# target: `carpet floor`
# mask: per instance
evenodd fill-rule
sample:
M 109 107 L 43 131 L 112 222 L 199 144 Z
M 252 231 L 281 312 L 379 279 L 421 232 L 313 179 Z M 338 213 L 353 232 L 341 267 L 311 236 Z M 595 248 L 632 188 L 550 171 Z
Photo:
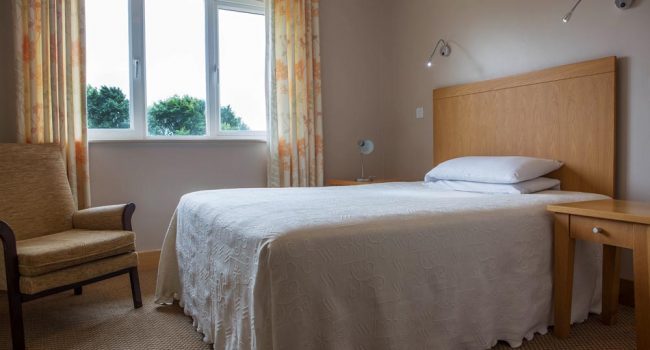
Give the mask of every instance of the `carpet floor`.
M 82 296 L 74 296 L 71 291 L 24 304 L 25 325 L 28 350 L 83 349 L 211 349 L 201 341 L 201 336 L 193 329 L 191 321 L 178 306 L 158 306 L 153 303 L 156 270 L 150 268 L 140 270 L 144 306 L 134 311 L 130 295 L 130 289 L 127 275 L 122 276 L 85 287 Z M 550 335 L 536 335 L 532 341 L 526 343 L 519 349 L 550 349 L 554 350 L 567 349 L 610 349 L 614 350 L 635 349 L 633 308 L 621 307 L 618 324 L 614 326 L 606 326 L 601 324 L 595 314 L 582 324 L 574 325 L 572 329 L 572 336 L 566 340 L 560 340 Z M 9 349 L 9 337 L 6 295 L 0 295 L 0 349 Z M 511 349 L 506 344 L 498 344 L 494 349 Z

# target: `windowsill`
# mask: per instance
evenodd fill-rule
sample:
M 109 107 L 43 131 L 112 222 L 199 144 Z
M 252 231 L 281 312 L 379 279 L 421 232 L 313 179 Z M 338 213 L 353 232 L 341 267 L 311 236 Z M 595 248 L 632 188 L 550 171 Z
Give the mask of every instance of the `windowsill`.
M 87 141 L 90 143 L 218 143 L 267 143 L 266 139 L 250 137 L 251 138 L 238 137 L 240 138 L 199 138 L 195 139 L 181 138 L 159 138 L 137 139 L 91 139 Z

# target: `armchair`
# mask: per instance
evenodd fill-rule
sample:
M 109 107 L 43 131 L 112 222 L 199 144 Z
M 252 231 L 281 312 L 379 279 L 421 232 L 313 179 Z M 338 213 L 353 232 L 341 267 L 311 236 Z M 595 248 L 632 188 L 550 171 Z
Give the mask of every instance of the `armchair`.
M 131 219 L 135 209 L 134 203 L 76 210 L 66 173 L 61 151 L 57 145 L 34 145 L 0 144 L 0 242 L 3 248 L 0 252 L 0 290 L 6 289 L 8 297 L 12 344 L 14 350 L 25 349 L 22 309 L 22 303 L 67 290 L 74 290 L 74 295 L 80 295 L 84 285 L 128 273 L 130 278 L 134 308 L 142 307 L 138 273 L 138 259 L 135 250 L 135 235 L 132 231 Z

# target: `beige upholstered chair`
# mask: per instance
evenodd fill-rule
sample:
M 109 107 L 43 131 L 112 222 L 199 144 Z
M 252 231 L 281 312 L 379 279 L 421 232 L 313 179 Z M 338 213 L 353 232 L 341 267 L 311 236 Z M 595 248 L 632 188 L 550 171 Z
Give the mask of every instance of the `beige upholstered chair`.
M 107 206 L 76 211 L 61 151 L 58 145 L 34 145 L 0 144 L 0 237 L 4 247 L 0 252 L 0 290 L 7 290 L 9 305 L 13 349 L 23 349 L 25 344 L 22 315 L 22 303 L 41 297 L 73 289 L 76 295 L 81 294 L 84 285 L 126 273 L 130 273 L 133 302 L 136 309 L 142 306 L 138 276 L 134 234 L 131 230 L 131 217 L 135 209 L 133 204 Z

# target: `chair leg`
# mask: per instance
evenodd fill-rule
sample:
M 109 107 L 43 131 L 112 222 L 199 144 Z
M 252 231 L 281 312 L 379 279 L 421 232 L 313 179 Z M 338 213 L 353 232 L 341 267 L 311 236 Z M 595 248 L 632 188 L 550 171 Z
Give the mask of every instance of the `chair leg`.
M 134 267 L 129 270 L 129 274 L 131 286 L 134 308 L 138 308 L 142 307 L 142 302 L 138 271 L 137 267 Z
M 24 350 L 25 346 L 24 327 L 22 309 L 22 303 L 21 298 L 19 293 L 8 291 L 9 311 L 11 333 L 12 347 L 13 350 Z
M 79 287 L 75 287 L 74 290 L 74 295 L 78 296 L 83 294 L 83 289 L 80 285 Z
M 4 257 L 4 263 L 9 311 L 12 346 L 13 350 L 24 350 L 25 346 L 24 327 L 22 309 L 22 297 L 20 290 L 18 263 L 15 235 L 9 226 L 4 222 L 0 220 L 0 248 L 3 249 Z

